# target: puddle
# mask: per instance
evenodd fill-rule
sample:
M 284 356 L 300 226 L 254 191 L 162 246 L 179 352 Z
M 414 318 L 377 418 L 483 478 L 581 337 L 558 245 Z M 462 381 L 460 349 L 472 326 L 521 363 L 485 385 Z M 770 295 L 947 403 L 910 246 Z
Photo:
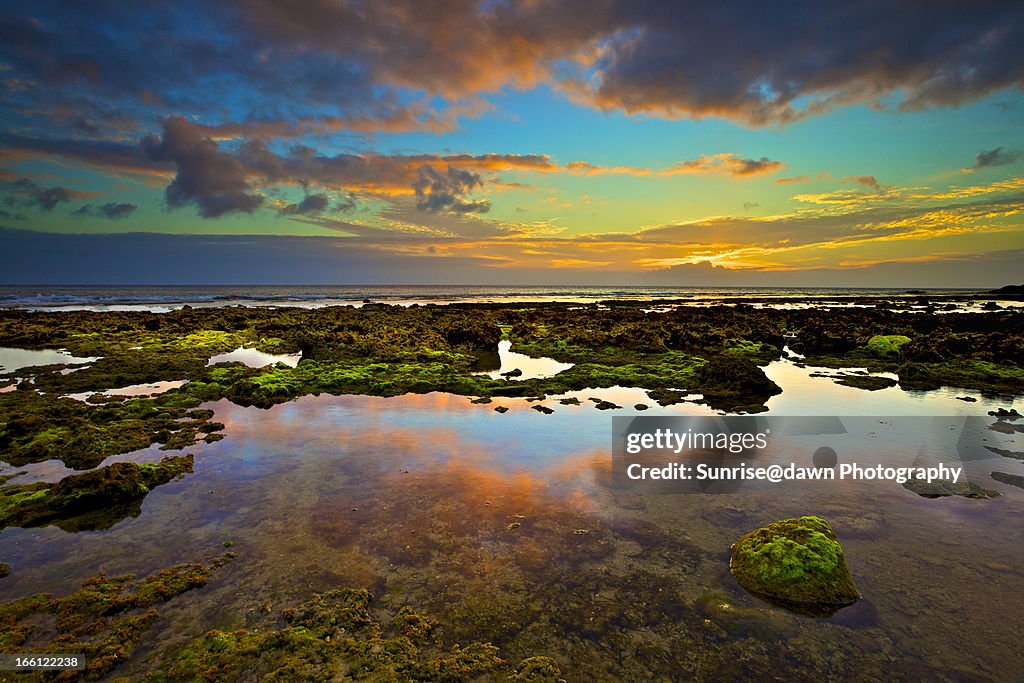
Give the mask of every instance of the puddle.
M 249 367 L 258 368 L 281 363 L 291 367 L 296 367 L 301 359 L 301 354 L 272 354 L 263 352 L 252 348 L 240 347 L 230 352 L 219 354 L 210 358 L 207 364 L 208 366 L 228 362 L 240 362 Z
M 59 364 L 73 364 L 90 363 L 98 361 L 101 357 L 75 357 L 70 352 L 61 349 L 51 350 L 34 350 L 5 347 L 0 347 L 0 374 L 11 372 L 26 367 Z
M 518 370 L 523 374 L 510 378 L 515 380 L 542 379 L 551 377 L 572 367 L 572 363 L 564 363 L 548 357 L 534 357 L 511 351 L 511 341 L 503 340 L 498 343 L 498 350 L 500 361 L 500 369 L 493 371 L 474 373 L 488 376 L 494 379 L 499 379 L 506 373 Z

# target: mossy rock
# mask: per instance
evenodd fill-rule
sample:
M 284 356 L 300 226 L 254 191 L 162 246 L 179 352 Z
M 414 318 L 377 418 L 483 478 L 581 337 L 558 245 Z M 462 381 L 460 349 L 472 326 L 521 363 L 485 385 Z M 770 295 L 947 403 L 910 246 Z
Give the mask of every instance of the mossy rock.
M 911 341 L 909 337 L 902 335 L 875 335 L 869 339 L 866 346 L 866 350 L 872 355 L 884 359 L 899 359 L 901 355 L 901 347 Z
M 742 586 L 755 595 L 775 604 L 809 616 L 829 616 L 840 608 L 854 603 L 861 597 L 847 568 L 843 551 L 829 523 L 819 517 L 806 516 L 775 522 L 745 535 L 733 546 L 729 569 Z

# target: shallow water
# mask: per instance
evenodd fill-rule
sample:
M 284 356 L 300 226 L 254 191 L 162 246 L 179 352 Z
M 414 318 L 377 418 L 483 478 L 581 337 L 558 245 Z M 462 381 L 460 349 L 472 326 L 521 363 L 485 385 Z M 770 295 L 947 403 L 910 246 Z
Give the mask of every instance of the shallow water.
M 301 359 L 301 354 L 272 354 L 260 351 L 256 349 L 244 347 L 240 347 L 232 351 L 216 355 L 210 358 L 207 365 L 230 362 L 240 362 L 249 367 L 259 368 L 279 363 L 283 363 L 290 367 L 296 367 Z
M 498 345 L 500 364 L 499 369 L 478 374 L 486 375 L 494 379 L 500 379 L 503 373 L 520 370 L 522 374 L 511 379 L 515 380 L 540 379 L 551 377 L 572 367 L 572 363 L 564 363 L 548 357 L 533 357 L 511 350 L 511 342 L 507 340 L 501 340 Z
M 184 386 L 188 380 L 167 380 L 148 383 L 131 385 L 99 391 L 89 391 L 71 394 L 65 396 L 80 401 L 85 401 L 94 394 L 113 396 L 140 397 L 157 395 Z
M 75 357 L 70 352 L 63 350 L 34 350 L 4 347 L 0 347 L 0 374 L 14 371 L 26 367 L 42 365 L 90 363 L 100 359 L 97 357 Z
M 645 415 L 713 414 L 705 405 L 687 403 L 661 409 L 635 388 L 573 392 L 583 403 L 577 407 L 544 400 L 556 413 L 542 416 L 523 399 L 500 399 L 489 405 L 474 405 L 465 397 L 434 393 L 391 398 L 310 396 L 267 410 L 238 407 L 224 400 L 211 405 L 228 438 L 195 448 L 196 473 L 150 492 L 138 517 L 125 519 L 106 531 L 69 534 L 55 528 L 7 529 L 0 533 L 0 556 L 12 564 L 14 572 L 0 583 L 0 599 L 42 590 L 65 593 L 96 572 L 145 574 L 163 567 L 216 555 L 228 539 L 239 556 L 203 588 L 169 602 L 135 658 L 113 675 L 131 675 L 162 663 L 160 651 L 171 650 L 210 628 L 271 627 L 280 609 L 308 598 L 311 592 L 343 586 L 368 587 L 378 608 L 393 611 L 407 603 L 440 619 L 448 639 L 494 641 L 511 662 L 536 653 L 555 657 L 568 680 L 682 678 L 698 675 L 704 599 L 711 593 L 740 615 L 722 646 L 736 647 L 736 656 L 770 657 L 775 675 L 798 671 L 807 658 L 820 658 L 839 676 L 856 657 L 905 665 L 922 664 L 1010 681 L 1024 674 L 1024 655 L 1018 645 L 1024 614 L 1014 607 L 1024 591 L 1024 491 L 983 478 L 990 469 L 1021 474 L 1021 462 L 995 457 L 970 462 L 971 477 L 1004 495 L 991 500 L 924 499 L 890 482 L 825 482 L 749 487 L 719 495 L 671 495 L 617 490 L 610 478 L 611 414 L 632 414 L 635 401 L 654 406 Z M 818 513 L 833 523 L 864 601 L 827 619 L 806 619 L 747 596 L 727 572 L 728 548 L 740 535 L 772 520 Z M 785 391 L 769 401 L 770 415 L 979 415 L 1013 403 L 960 390 L 910 394 L 894 389 L 868 392 L 808 376 L 813 370 L 779 360 L 766 369 Z M 915 457 L 915 434 L 882 448 L 870 437 L 849 443 L 861 460 Z M 613 400 L 626 410 L 597 411 L 589 396 Z M 1022 439 L 994 433 L 991 442 L 1021 450 Z M 148 448 L 128 457 L 149 460 L 166 453 Z M 977 404 L 957 401 L 955 395 L 977 396 Z M 504 416 L 493 411 L 494 404 L 512 406 Z M 773 654 L 756 654 L 765 642 Z

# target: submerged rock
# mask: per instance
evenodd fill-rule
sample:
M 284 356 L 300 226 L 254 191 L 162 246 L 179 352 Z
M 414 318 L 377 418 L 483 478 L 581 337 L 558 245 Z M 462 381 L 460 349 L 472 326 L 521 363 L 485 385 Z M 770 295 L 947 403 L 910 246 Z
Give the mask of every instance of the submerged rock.
M 972 482 L 962 481 L 956 483 L 944 480 L 937 480 L 930 482 L 914 478 L 904 483 L 903 487 L 925 498 L 935 498 L 959 495 L 967 498 L 978 499 L 987 499 L 1001 495 L 998 492 L 986 489 Z
M 137 516 L 141 501 L 150 490 L 193 471 L 194 456 L 166 457 L 158 463 L 144 463 L 120 462 L 80 474 L 67 476 L 54 484 L 40 483 L 8 486 L 0 490 L 0 529 L 7 526 L 30 527 L 54 524 L 67 531 L 106 529 L 127 516 Z
M 730 570 L 740 584 L 754 595 L 797 612 L 813 616 L 828 616 L 841 608 L 854 603 L 861 598 L 846 565 L 844 553 L 829 523 L 819 517 L 805 516 L 775 522 L 745 535 L 732 546 Z
M 1015 475 L 1001 472 L 992 472 L 990 476 L 997 481 L 1024 489 L 1024 476 Z

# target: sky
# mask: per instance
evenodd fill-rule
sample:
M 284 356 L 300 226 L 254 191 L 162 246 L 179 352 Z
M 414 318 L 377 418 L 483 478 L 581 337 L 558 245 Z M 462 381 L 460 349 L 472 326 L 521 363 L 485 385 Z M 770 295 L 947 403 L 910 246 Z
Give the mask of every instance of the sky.
M 530 284 L 992 287 L 1024 281 L 1024 4 L 1017 2 L 661 2 L 630 0 L 291 0 L 0 2 L 0 284 Z

